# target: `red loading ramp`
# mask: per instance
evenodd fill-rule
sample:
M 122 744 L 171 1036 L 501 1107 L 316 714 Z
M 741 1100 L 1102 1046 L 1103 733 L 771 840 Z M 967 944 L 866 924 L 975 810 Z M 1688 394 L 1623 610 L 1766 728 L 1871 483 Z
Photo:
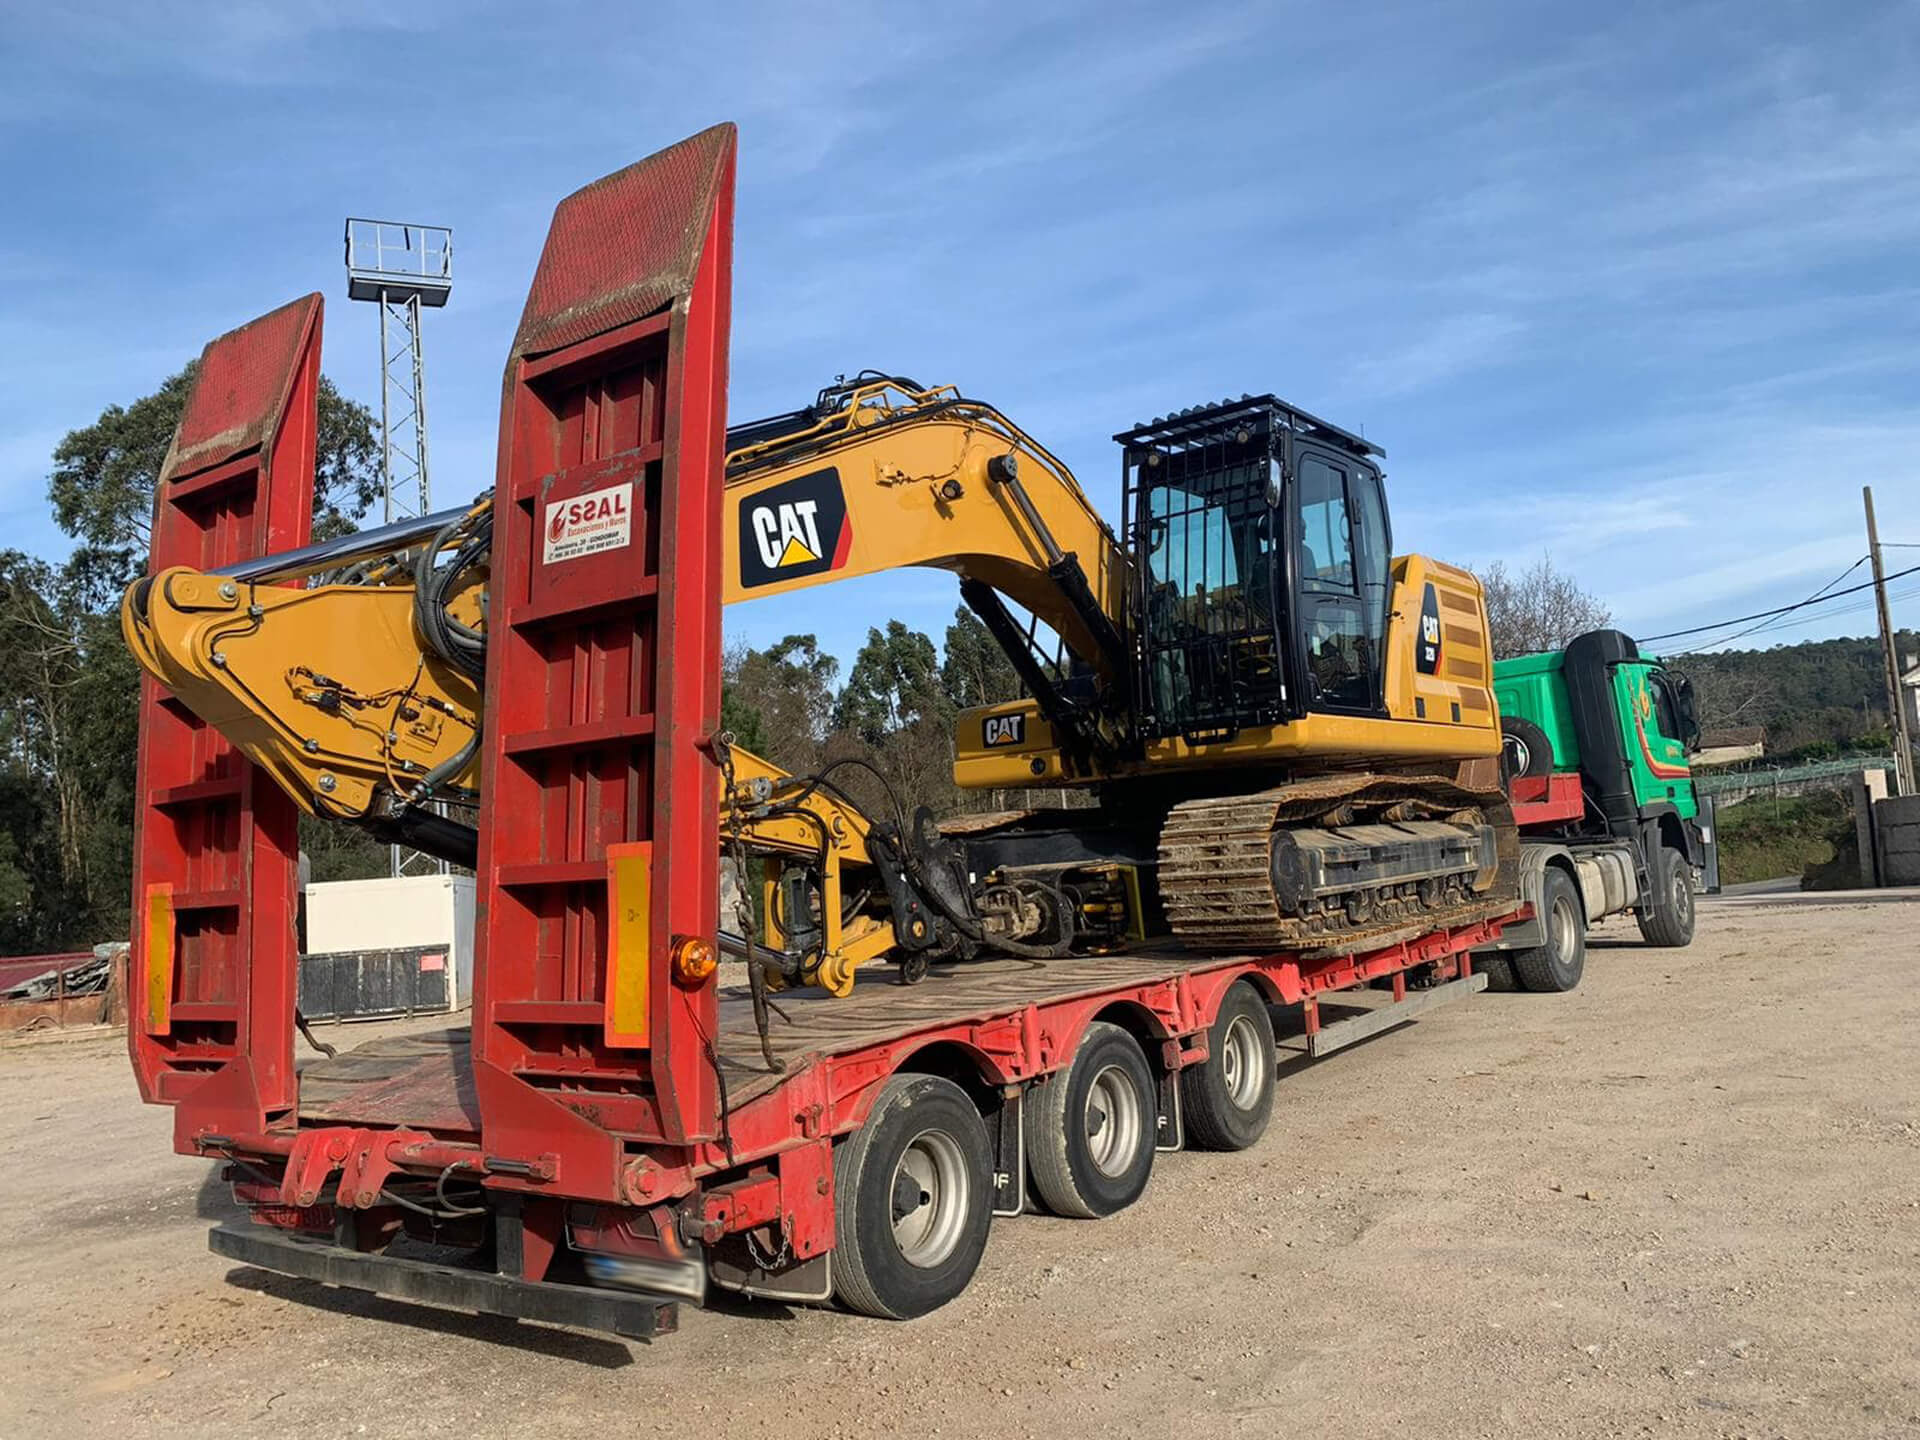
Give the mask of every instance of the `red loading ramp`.
M 129 1047 L 144 1099 L 176 1104 L 176 1148 L 191 1152 L 198 1133 L 257 1133 L 292 1107 L 295 1090 L 291 1045 L 296 958 L 292 919 L 297 905 L 297 808 L 271 781 L 149 678 L 142 681 L 137 783 L 135 886 Z M 207 345 L 156 490 L 149 574 L 180 564 L 207 570 L 308 542 L 311 524 L 323 300 L 314 293 L 263 316 Z
M 718 1033 L 714 985 L 675 986 L 666 961 L 677 936 L 712 938 L 719 903 L 715 769 L 701 746 L 718 725 L 722 500 L 735 130 L 723 124 L 581 190 L 558 206 L 504 378 L 493 559 L 483 783 L 488 811 L 479 856 L 474 1052 L 478 1104 L 487 1153 L 520 1161 L 556 1156 L 569 1194 L 620 1198 L 626 1143 L 713 1136 L 719 1113 L 714 1066 L 702 1038 Z M 620 903 L 609 905 L 618 866 Z

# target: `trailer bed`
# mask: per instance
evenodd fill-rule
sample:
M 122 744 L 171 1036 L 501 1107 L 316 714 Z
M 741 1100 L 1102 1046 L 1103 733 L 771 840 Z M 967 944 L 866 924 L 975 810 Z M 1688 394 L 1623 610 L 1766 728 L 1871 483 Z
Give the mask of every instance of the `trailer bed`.
M 730 1109 L 767 1094 L 809 1056 L 838 1054 L 895 1041 L 917 1030 L 1013 1012 L 1023 1006 L 1168 979 L 1198 969 L 1242 961 L 1212 957 L 1199 964 L 1192 953 L 1170 948 L 1134 954 L 1049 960 L 991 960 L 936 970 L 914 987 L 895 984 L 890 968 L 876 966 L 850 996 L 840 999 L 812 990 L 773 993 L 769 1038 L 780 1072 L 767 1070 L 755 1030 L 750 995 L 745 984 L 722 989 L 718 1052 Z M 423 1128 L 439 1133 L 479 1133 L 480 1123 L 473 1080 L 469 1027 L 463 1026 L 375 1038 L 351 1050 L 301 1066 L 299 1111 L 302 1121 Z
M 882 1047 L 919 1031 L 1011 1014 L 1023 1008 L 1158 984 L 1222 967 L 1245 966 L 1250 956 L 1201 956 L 1171 945 L 1123 954 L 1046 960 L 994 959 L 937 969 L 913 987 L 895 984 L 889 969 L 876 965 L 848 997 L 838 999 L 817 990 L 773 992 L 768 1042 L 780 1069 L 768 1070 L 755 1029 L 750 996 L 744 983 L 721 990 L 718 1056 L 730 1111 L 771 1092 L 808 1059 Z M 424 1128 L 440 1134 L 479 1133 L 468 1027 L 376 1038 L 334 1058 L 310 1062 L 300 1069 L 299 1113 L 302 1121 Z M 1326 988 L 1303 975 L 1312 991 Z

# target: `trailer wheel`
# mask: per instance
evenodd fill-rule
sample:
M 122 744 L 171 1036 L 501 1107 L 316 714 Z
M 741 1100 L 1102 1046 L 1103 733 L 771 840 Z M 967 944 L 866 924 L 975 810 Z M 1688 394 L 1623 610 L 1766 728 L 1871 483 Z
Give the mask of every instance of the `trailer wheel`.
M 1692 871 L 1682 853 L 1662 843 L 1654 848 L 1647 859 L 1651 894 L 1637 917 L 1642 938 L 1652 946 L 1674 948 L 1687 946 L 1694 936 L 1695 916 Z
M 991 1149 L 984 1121 L 966 1093 L 948 1079 L 905 1073 L 886 1082 L 865 1124 L 837 1145 L 834 1154 L 836 1240 L 832 1263 L 835 1294 L 846 1308 L 874 1317 L 905 1319 L 925 1314 L 957 1296 L 969 1283 L 985 1251 L 991 1218 Z
M 1582 900 L 1574 881 L 1561 869 L 1550 865 L 1544 872 L 1538 919 L 1544 937 L 1541 945 L 1512 951 L 1509 958 L 1521 986 L 1531 992 L 1568 992 L 1577 987 L 1584 970 L 1586 917 Z
M 1209 1058 L 1204 1064 L 1186 1067 L 1180 1075 L 1183 1122 L 1189 1144 L 1195 1148 L 1218 1151 L 1239 1151 L 1257 1142 L 1269 1123 L 1274 1095 L 1276 1053 L 1274 1029 L 1266 1002 L 1244 979 L 1229 987 L 1208 1037 Z
M 1046 1205 L 1058 1216 L 1094 1218 L 1112 1214 L 1132 1203 L 1144 1190 L 1151 1175 L 1157 1130 L 1156 1084 L 1140 1046 L 1127 1031 L 1109 1022 L 1090 1024 L 1070 1064 L 1052 1074 L 1029 1093 L 1028 1156 L 1035 1188 Z

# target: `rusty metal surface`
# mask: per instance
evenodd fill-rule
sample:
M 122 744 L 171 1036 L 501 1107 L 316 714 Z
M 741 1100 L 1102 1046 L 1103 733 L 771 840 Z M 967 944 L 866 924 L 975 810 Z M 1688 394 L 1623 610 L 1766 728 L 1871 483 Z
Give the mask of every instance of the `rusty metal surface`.
M 1021 809 L 961 814 L 938 821 L 938 833 L 948 836 L 985 834 L 1002 827 L 1016 824 L 1031 817 L 1047 813 L 1038 809 Z
M 479 1123 L 468 1027 L 376 1039 L 330 1059 L 316 1060 L 301 1067 L 299 1079 L 299 1112 L 302 1120 L 417 1127 L 441 1133 L 478 1131 Z
M 559 202 L 514 342 L 513 354 L 528 357 L 575 344 L 652 314 L 690 291 L 707 236 L 707 218 L 712 214 L 734 140 L 735 126 L 724 122 L 583 188 Z
M 1037 1006 L 1172 980 L 1205 969 L 1244 964 L 1253 957 L 1223 952 L 1201 956 L 1168 943 L 1128 954 L 1047 960 L 995 959 L 939 968 L 913 987 L 886 982 L 882 966 L 844 999 L 818 991 L 781 992 L 771 1032 L 771 1050 L 784 1069 L 770 1072 L 763 1063 L 746 986 L 730 986 L 720 991 L 717 1057 L 726 1081 L 728 1110 L 735 1111 L 775 1089 L 808 1058 L 884 1052 L 885 1046 L 921 1031 L 985 1020 Z M 428 1129 L 438 1133 L 478 1130 L 466 1028 L 379 1039 L 331 1060 L 314 1060 L 302 1066 L 300 1116 L 304 1122 L 345 1122 Z M 1343 949 L 1379 949 L 1441 928 L 1428 925 Z M 1511 902 L 1486 902 L 1474 908 L 1478 919 L 1512 912 Z M 1329 948 L 1297 957 L 1305 967 L 1336 952 Z
M 1162 829 L 1158 857 L 1158 884 L 1171 928 L 1185 943 L 1201 949 L 1230 948 L 1259 953 L 1306 946 L 1312 954 L 1342 954 L 1403 939 L 1439 927 L 1470 923 L 1509 909 L 1518 850 L 1510 815 L 1501 797 L 1467 789 L 1444 777 L 1350 773 L 1319 776 L 1250 795 L 1198 799 L 1175 806 Z M 1353 812 L 1397 805 L 1427 810 L 1439 817 L 1453 810 L 1480 810 L 1499 832 L 1500 867 L 1491 889 L 1446 908 L 1383 916 L 1373 924 L 1329 929 L 1323 918 L 1295 916 L 1282 911 L 1272 877 L 1272 835 L 1285 826 L 1355 823 Z
M 0 958 L 0 990 L 8 989 L 20 983 L 53 971 L 64 971 L 91 958 L 92 951 L 80 951 Z
M 894 1040 L 918 1030 L 1004 1014 L 1026 1007 L 1125 986 L 1164 981 L 1203 966 L 1231 964 L 1240 958 L 1226 953 L 1202 958 L 1169 945 L 1138 953 L 1043 960 L 995 959 L 939 967 L 917 985 L 904 986 L 884 980 L 882 967 L 843 1000 L 812 992 L 784 992 L 776 998 L 782 1014 L 774 1017 L 770 1036 L 775 1057 L 791 1069 L 803 1056 L 841 1054 Z M 735 1109 L 778 1085 L 780 1076 L 765 1071 L 745 986 L 722 990 L 718 1052 L 727 1078 L 729 1107 Z
M 115 1023 L 113 994 L 104 992 L 58 999 L 0 1001 L 0 1036 Z M 118 1019 L 124 1021 L 123 1007 Z
M 299 298 L 210 342 L 201 355 L 198 372 L 161 472 L 163 484 L 262 446 L 275 432 L 288 399 L 298 357 L 319 315 L 322 299 L 317 293 Z

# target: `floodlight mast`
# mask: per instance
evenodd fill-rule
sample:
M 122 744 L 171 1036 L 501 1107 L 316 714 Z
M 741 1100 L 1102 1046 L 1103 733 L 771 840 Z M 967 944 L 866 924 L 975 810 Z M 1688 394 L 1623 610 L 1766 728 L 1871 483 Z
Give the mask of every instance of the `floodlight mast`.
M 345 222 L 345 251 L 349 299 L 374 303 L 379 307 L 381 359 L 381 460 L 384 522 L 389 526 L 431 514 L 428 431 L 421 321 L 422 308 L 443 308 L 452 292 L 450 228 L 350 217 Z M 393 846 L 392 874 L 447 872 L 447 863 Z

